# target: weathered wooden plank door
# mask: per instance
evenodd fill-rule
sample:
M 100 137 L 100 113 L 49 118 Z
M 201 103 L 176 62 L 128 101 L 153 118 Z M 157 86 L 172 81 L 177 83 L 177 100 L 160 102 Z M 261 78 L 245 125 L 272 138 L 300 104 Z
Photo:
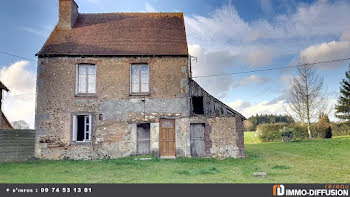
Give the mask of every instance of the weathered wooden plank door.
M 203 124 L 191 124 L 190 129 L 190 144 L 191 156 L 196 157 L 202 157 L 206 156 L 205 147 L 205 139 L 204 135 L 205 129 L 205 125 Z
M 137 154 L 140 155 L 146 155 L 150 154 L 150 124 L 140 124 L 138 125 L 137 126 Z
M 175 140 L 175 120 L 161 119 L 160 122 L 160 133 L 159 137 L 160 141 L 160 148 L 159 146 L 160 152 L 160 157 L 175 157 L 175 151 L 176 147 Z

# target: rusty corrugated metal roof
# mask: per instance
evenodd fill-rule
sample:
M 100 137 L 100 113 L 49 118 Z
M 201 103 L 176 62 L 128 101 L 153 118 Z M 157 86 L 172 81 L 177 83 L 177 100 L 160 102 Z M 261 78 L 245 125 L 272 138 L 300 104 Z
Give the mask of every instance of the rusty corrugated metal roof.
M 36 55 L 40 56 L 55 55 L 67 55 L 105 56 L 140 55 L 188 55 L 188 51 L 183 13 L 117 13 L 95 14 L 79 14 L 76 23 L 72 29 L 66 30 L 55 28 L 42 48 Z

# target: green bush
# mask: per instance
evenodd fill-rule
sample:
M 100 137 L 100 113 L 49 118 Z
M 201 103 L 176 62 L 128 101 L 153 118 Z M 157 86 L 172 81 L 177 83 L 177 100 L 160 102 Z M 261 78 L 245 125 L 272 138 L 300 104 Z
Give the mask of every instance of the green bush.
M 266 123 L 268 124 L 262 124 L 258 125 L 257 130 L 257 134 L 259 138 L 262 142 L 282 141 L 282 133 L 284 128 L 291 131 L 293 135 L 292 140 L 302 140 L 308 138 L 307 126 L 305 123 L 304 125 L 295 123 L 295 124 L 280 123 L 276 123 L 272 124 Z M 317 123 L 312 124 L 310 127 L 313 137 L 314 138 L 323 138 L 330 137 L 329 134 L 335 136 L 339 136 L 350 135 L 350 123 L 329 123 L 328 117 L 323 120 L 321 120 Z M 327 135 L 328 132 L 328 137 Z
M 292 140 L 293 136 L 293 130 L 290 128 L 285 127 L 280 130 L 281 137 L 282 135 L 283 142 L 290 142 Z
M 333 123 L 332 125 L 331 123 L 332 131 L 333 135 L 335 136 L 339 136 L 350 135 L 350 124 L 348 123 Z
M 288 135 L 291 134 L 292 136 L 292 140 L 300 140 L 304 139 L 308 137 L 307 128 L 307 126 L 303 126 L 298 124 L 296 124 L 276 123 L 278 124 L 262 124 L 257 127 L 257 132 L 258 136 L 262 142 L 282 141 L 283 137 L 283 135 L 287 134 L 287 133 L 284 132 L 288 132 Z
M 281 135 L 280 130 L 289 125 L 285 123 L 276 123 L 274 124 L 262 124 L 258 125 L 257 130 L 257 132 L 256 130 L 258 136 L 262 142 L 280 141 L 282 140 L 282 136 Z
M 289 125 L 289 129 L 290 127 L 293 133 L 293 140 L 302 140 L 308 138 L 307 126 L 305 124 L 304 126 L 300 124 L 292 124 L 294 125 Z

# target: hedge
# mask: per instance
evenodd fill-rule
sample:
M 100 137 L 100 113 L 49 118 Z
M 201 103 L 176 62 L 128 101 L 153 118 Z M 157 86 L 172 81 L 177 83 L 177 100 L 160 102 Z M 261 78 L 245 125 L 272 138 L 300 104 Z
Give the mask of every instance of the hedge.
M 332 128 L 332 132 L 334 136 L 337 136 L 350 135 L 350 123 L 333 123 L 331 124 Z
M 285 129 L 290 130 L 293 134 L 293 140 L 299 140 L 306 139 L 308 138 L 307 125 L 293 124 L 282 123 L 278 123 L 274 124 L 264 124 L 258 125 L 256 133 L 262 142 L 282 141 L 282 139 L 281 132 L 287 130 Z M 313 138 L 325 138 L 326 136 L 326 132 L 328 128 L 325 128 L 324 125 L 319 124 L 315 123 L 310 126 L 310 129 L 312 133 Z M 343 132 L 337 130 L 337 134 L 344 133 L 346 133 L 350 131 L 350 126 L 346 127 L 348 128 L 347 132 Z M 340 127 L 343 128 L 344 126 Z

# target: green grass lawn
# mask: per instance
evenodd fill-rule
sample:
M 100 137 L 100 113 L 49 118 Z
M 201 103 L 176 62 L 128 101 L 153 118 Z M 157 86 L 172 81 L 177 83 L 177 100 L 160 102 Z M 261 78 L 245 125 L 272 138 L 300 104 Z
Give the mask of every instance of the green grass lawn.
M 178 158 L 174 160 L 160 160 L 155 158 L 149 161 L 135 161 L 134 157 L 112 160 L 90 161 L 71 161 L 67 160 L 57 161 L 36 161 L 13 163 L 0 163 L 0 183 L 276 183 L 330 183 L 350 183 L 350 136 L 322 140 L 304 141 L 288 143 L 260 143 L 251 131 L 245 133 L 247 158 L 243 159 L 227 159 L 223 160 L 209 159 L 198 159 Z M 267 178 L 258 178 L 253 176 L 253 172 L 263 171 L 268 173 Z

